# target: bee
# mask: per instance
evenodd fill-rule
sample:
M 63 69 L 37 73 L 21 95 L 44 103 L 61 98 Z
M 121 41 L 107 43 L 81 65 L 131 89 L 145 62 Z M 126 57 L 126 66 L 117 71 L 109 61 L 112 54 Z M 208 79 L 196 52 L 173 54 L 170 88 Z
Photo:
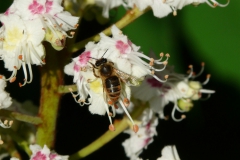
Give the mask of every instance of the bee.
M 97 59 L 96 60 L 95 64 L 88 62 L 92 65 L 93 73 L 96 78 L 100 78 L 102 81 L 103 88 L 104 98 L 106 102 L 109 106 L 114 106 L 115 110 L 119 107 L 115 104 L 121 99 L 125 107 L 129 107 L 130 102 L 124 89 L 123 88 L 123 84 L 125 84 L 129 86 L 138 86 L 143 79 L 144 78 L 138 78 L 119 70 L 118 69 L 114 67 L 114 63 L 103 57 L 107 51 L 106 51 L 101 58 Z M 124 98 L 122 99 L 120 98 L 122 93 Z M 111 116 L 115 116 L 110 111 Z

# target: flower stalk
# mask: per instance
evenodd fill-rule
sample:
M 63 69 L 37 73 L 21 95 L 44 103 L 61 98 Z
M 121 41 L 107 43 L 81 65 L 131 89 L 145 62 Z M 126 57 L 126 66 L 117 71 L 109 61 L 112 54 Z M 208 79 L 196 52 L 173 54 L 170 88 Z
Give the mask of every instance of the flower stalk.
M 48 47 L 48 51 L 52 54 L 48 54 L 46 59 L 50 62 L 55 62 L 53 63 L 46 63 L 46 65 L 41 68 L 41 96 L 40 101 L 39 116 L 42 120 L 43 121 L 38 127 L 36 135 L 37 135 L 37 141 L 36 143 L 42 146 L 45 144 L 50 148 L 52 148 L 54 144 L 55 138 L 56 120 L 61 97 L 61 94 L 58 93 L 58 87 L 63 84 L 63 58 L 63 54 L 59 53 L 56 53 L 56 51 L 52 49 L 50 51 L 50 47 Z
M 93 142 L 87 146 L 71 156 L 68 158 L 71 160 L 81 159 L 91 154 L 99 149 L 109 142 L 114 138 L 121 133 L 126 129 L 129 127 L 129 120 L 126 116 L 120 121 L 115 120 L 114 125 L 116 129 L 115 131 L 109 131 L 109 130 Z M 134 119 L 138 118 L 148 106 L 148 105 L 146 102 L 145 104 L 141 104 L 137 106 L 136 106 L 131 115 Z
M 15 119 L 19 121 L 30 123 L 36 125 L 38 125 L 42 123 L 42 119 L 38 117 L 32 116 L 27 115 L 16 112 L 11 111 L 7 110 L 3 110 L 5 109 L 1 110 L 0 115 L 1 116 L 3 116 Z

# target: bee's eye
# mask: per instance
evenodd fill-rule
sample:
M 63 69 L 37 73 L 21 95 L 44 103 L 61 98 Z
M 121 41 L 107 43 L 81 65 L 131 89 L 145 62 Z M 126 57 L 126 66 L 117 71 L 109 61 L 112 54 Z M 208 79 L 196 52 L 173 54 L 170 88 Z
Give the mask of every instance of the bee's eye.
M 99 61 L 96 61 L 95 66 L 98 66 L 96 67 L 100 66 L 100 65 Z
M 103 61 L 103 63 L 107 63 L 107 59 L 104 58 Z

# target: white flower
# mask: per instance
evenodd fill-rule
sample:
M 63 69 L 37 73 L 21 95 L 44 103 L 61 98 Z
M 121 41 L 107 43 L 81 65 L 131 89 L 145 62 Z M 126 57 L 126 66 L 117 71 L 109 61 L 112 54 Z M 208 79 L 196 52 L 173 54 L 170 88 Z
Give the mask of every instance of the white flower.
M 126 109 L 130 102 L 130 90 L 129 86 L 138 86 L 145 76 L 149 74 L 161 82 L 167 81 L 159 79 L 154 73 L 162 71 L 166 66 L 169 55 L 166 53 L 166 60 L 162 62 L 163 54 L 161 54 L 161 57 L 158 61 L 148 57 L 142 53 L 138 52 L 140 47 L 135 46 L 116 26 L 112 26 L 112 33 L 113 37 L 108 37 L 102 33 L 100 34 L 101 38 L 98 44 L 91 42 L 88 43 L 84 52 L 79 56 L 73 59 L 73 61 L 65 67 L 65 74 L 74 75 L 74 83 L 76 83 L 78 88 L 78 94 L 76 95 L 72 93 L 77 103 L 78 103 L 82 106 L 86 104 L 90 104 L 89 109 L 91 113 L 96 114 L 103 115 L 107 112 L 109 116 L 110 123 L 110 130 L 114 130 L 114 126 L 112 124 L 111 116 L 115 116 L 115 109 L 120 105 L 128 116 L 135 128 L 137 127 Z M 154 64 L 159 65 L 163 68 L 157 69 L 153 67 Z M 150 61 L 150 65 L 141 59 L 143 58 Z M 109 105 L 110 107 L 112 111 L 109 111 Z
M 74 32 L 70 32 L 69 36 L 66 32 L 73 29 L 76 29 L 79 17 L 75 17 L 70 14 L 69 12 L 65 11 L 63 11 L 63 7 L 61 6 L 62 0 L 16 0 L 18 1 L 14 1 L 13 5 L 15 5 L 18 10 L 18 11 L 22 18 L 28 20 L 37 19 L 41 19 L 42 22 L 47 35 L 45 36 L 46 40 L 50 42 L 55 49 L 59 50 L 63 48 L 65 44 L 65 38 L 67 37 L 71 38 L 74 34 Z
M 9 95 L 9 93 L 8 93 L 4 90 L 6 86 L 6 81 L 4 76 L 0 75 L 0 109 L 7 108 L 12 104 L 12 99 Z
M 192 80 L 199 76 L 203 72 L 204 68 L 204 63 L 202 69 L 198 75 L 193 75 L 193 68 L 190 64 L 191 73 L 187 77 L 183 75 L 179 74 L 173 72 L 173 67 L 168 67 L 164 72 L 169 75 L 168 81 L 164 83 L 157 81 L 151 77 L 146 77 L 143 83 L 138 87 L 132 87 L 132 92 L 134 97 L 143 101 L 148 101 L 153 111 L 159 113 L 160 117 L 164 119 L 163 111 L 164 107 L 170 102 L 174 103 L 174 107 L 171 114 L 174 121 L 180 121 L 185 118 L 185 114 L 179 119 L 175 119 L 175 110 L 178 110 L 180 112 L 186 112 L 190 110 L 193 105 L 191 102 L 193 100 L 198 100 L 203 96 L 200 94 L 204 93 L 208 94 L 209 97 L 211 93 L 215 93 L 215 91 L 211 90 L 202 89 L 202 85 L 205 85 L 209 81 L 210 75 L 207 75 L 206 81 L 202 83 Z M 160 78 L 164 76 L 160 72 L 156 75 Z
M 12 83 L 16 78 L 17 71 L 22 67 L 25 76 L 24 80 L 24 84 L 20 84 L 20 86 L 24 85 L 27 83 L 31 83 L 33 77 L 32 76 L 31 64 L 39 65 L 44 64 L 43 60 L 45 56 L 45 51 L 43 46 L 41 43 L 44 37 L 45 33 L 42 29 L 42 25 L 41 20 L 37 19 L 33 20 L 23 21 L 19 16 L 14 14 L 9 14 L 11 15 L 1 17 L 1 21 L 4 23 L 5 30 L 3 34 L 2 47 L 0 51 L 1 53 L 1 58 L 5 63 L 5 68 L 12 72 L 11 78 L 6 79 L 11 81 Z M 27 67 L 29 71 L 29 76 L 27 71 Z
M 68 160 L 68 156 L 62 156 L 57 154 L 53 152 L 50 152 L 49 148 L 45 145 L 44 146 L 42 149 L 39 145 L 35 144 L 36 145 L 30 145 L 30 150 L 31 148 L 32 154 L 30 160 L 40 160 L 38 159 L 45 160 Z
M 151 109 L 146 109 L 143 113 L 142 117 L 141 118 L 141 125 L 139 126 L 139 130 L 137 134 L 134 133 L 128 130 L 124 132 L 130 134 L 130 138 L 126 139 L 122 144 L 124 148 L 126 155 L 132 160 L 136 160 L 141 153 L 142 153 L 143 149 L 147 149 L 148 145 L 153 142 L 153 138 L 156 134 L 157 136 L 156 128 L 158 124 L 158 120 L 157 117 L 154 116 L 154 114 Z
M 183 8 L 185 6 L 191 4 L 197 5 L 201 3 L 207 3 L 209 6 L 214 7 L 218 6 L 223 7 L 227 6 L 229 2 L 229 0 L 228 1 L 228 3 L 224 5 L 219 3 L 215 0 L 127 0 L 126 3 L 126 5 L 132 8 L 133 8 L 135 4 L 141 11 L 147 8 L 147 7 L 151 7 L 153 11 L 154 16 L 161 18 L 166 16 L 170 13 L 173 12 L 173 15 L 176 16 L 177 14 L 177 10 L 179 10 Z
M 162 150 L 161 152 L 162 156 L 163 157 L 160 157 L 156 160 L 180 160 L 177 150 L 175 145 L 171 145 L 173 146 L 165 146 Z

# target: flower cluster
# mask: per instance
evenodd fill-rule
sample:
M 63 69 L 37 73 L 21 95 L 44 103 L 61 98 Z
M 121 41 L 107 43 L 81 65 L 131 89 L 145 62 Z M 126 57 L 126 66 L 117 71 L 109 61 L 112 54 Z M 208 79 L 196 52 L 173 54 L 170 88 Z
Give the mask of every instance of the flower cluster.
M 32 154 L 30 158 L 30 160 L 68 160 L 68 156 L 63 156 L 56 154 L 58 153 L 53 152 L 52 153 L 46 145 L 45 144 L 43 148 L 40 148 L 42 147 L 36 144 L 34 145 L 30 145 L 30 148 L 32 152 Z M 12 158 L 10 159 L 12 160 L 19 160 L 19 159 L 14 157 Z
M 153 142 L 153 137 L 157 135 L 156 126 L 157 128 L 158 123 L 158 119 L 154 114 L 152 110 L 148 108 L 149 109 L 145 109 L 141 118 L 140 117 L 141 125 L 139 126 L 139 130 L 137 134 L 134 133 L 129 130 L 127 130 L 124 132 L 130 134 L 130 138 L 126 139 L 122 144 L 124 148 L 126 155 L 132 160 L 136 160 L 139 156 L 142 153 L 143 149 L 147 149 L 148 145 Z
M 1 75 L 0 76 L 0 109 L 7 108 L 12 104 L 12 98 L 8 95 L 10 94 L 5 91 L 6 84 L 5 77 Z M 0 126 L 4 128 L 10 128 L 13 122 L 14 121 L 11 121 L 5 120 L 3 123 L 0 119 Z M 1 135 L 0 137 L 0 144 L 3 144 L 3 141 L 1 139 Z
M 162 61 L 164 54 L 160 54 L 161 58 L 157 60 L 148 57 L 142 53 L 138 52 L 140 47 L 134 45 L 116 26 L 112 26 L 112 32 L 113 38 L 109 37 L 102 33 L 100 34 L 101 40 L 96 44 L 89 42 L 86 46 L 85 51 L 79 56 L 73 59 L 73 61 L 65 67 L 65 73 L 74 76 L 73 82 L 77 84 L 78 90 L 78 94 L 72 94 L 75 99 L 81 106 L 85 105 L 89 105 L 89 111 L 94 114 L 104 115 L 107 112 L 110 122 L 110 130 L 114 130 L 112 123 L 111 117 L 115 115 L 115 110 L 120 105 L 126 113 L 133 124 L 135 131 L 138 131 L 137 127 L 126 109 L 129 105 L 130 101 L 130 90 L 129 86 L 138 86 L 146 75 L 150 75 L 158 81 L 163 82 L 167 80 L 162 80 L 153 73 L 163 71 L 166 66 L 169 54 L 166 54 L 166 60 Z M 163 67 L 159 69 L 154 67 L 154 64 Z M 150 61 L 149 64 L 142 60 L 142 58 Z
M 74 32 L 70 32 L 70 36 L 67 31 L 77 28 L 78 17 L 72 17 L 69 12 L 63 11 L 63 7 L 61 6 L 62 0 L 55 1 L 51 0 L 15 0 L 5 13 L 0 15 L 0 21 L 2 22 L 2 26 L 0 29 L 0 59 L 5 62 L 5 68 L 6 68 L 13 73 L 7 80 L 11 82 L 15 81 L 18 70 L 22 67 L 24 74 L 24 83 L 19 83 L 20 86 L 23 86 L 27 83 L 31 83 L 33 77 L 31 65 L 33 64 L 37 65 L 41 65 L 45 64 L 45 50 L 42 42 L 46 41 L 50 42 L 55 49 L 59 50 L 63 48 L 65 44 L 66 37 L 72 37 L 74 34 Z
M 201 75 L 204 70 L 204 63 L 202 63 L 202 67 L 201 71 L 197 74 L 194 73 L 192 64 L 189 66 L 190 70 L 189 75 L 187 76 L 173 72 L 173 67 L 168 67 L 164 70 L 165 74 L 169 75 L 168 82 L 164 83 L 157 81 L 151 77 L 147 77 L 139 88 L 132 87 L 132 92 L 134 97 L 141 100 L 149 103 L 152 110 L 156 113 L 158 113 L 161 118 L 165 118 L 163 112 L 164 107 L 170 102 L 174 103 L 174 107 L 171 114 L 173 121 L 180 121 L 186 117 L 183 114 L 180 119 L 175 118 L 175 111 L 177 110 L 182 113 L 187 112 L 193 107 L 192 101 L 201 99 L 203 93 L 208 94 L 207 98 L 216 91 L 204 89 L 201 87 L 209 82 L 210 75 L 207 75 L 206 81 L 202 83 L 193 79 Z M 160 74 L 156 74 L 160 78 L 164 75 Z
M 103 8 L 102 15 L 106 18 L 110 17 L 109 16 L 109 10 L 122 5 L 126 8 L 134 8 L 134 6 L 138 7 L 141 11 L 145 10 L 146 8 L 150 7 L 153 11 L 154 16 L 161 18 L 166 16 L 172 12 L 175 17 L 177 14 L 177 10 L 181 10 L 184 6 L 191 4 L 195 5 L 196 6 L 200 4 L 201 3 L 206 3 L 210 6 L 212 7 L 216 7 L 218 6 L 223 7 L 227 6 L 230 0 L 227 0 L 227 4 L 221 4 L 219 3 L 215 0 L 114 0 L 116 1 L 110 0 L 96 0 L 94 1 L 88 1 L 91 2 L 91 5 L 95 3 L 98 6 Z

